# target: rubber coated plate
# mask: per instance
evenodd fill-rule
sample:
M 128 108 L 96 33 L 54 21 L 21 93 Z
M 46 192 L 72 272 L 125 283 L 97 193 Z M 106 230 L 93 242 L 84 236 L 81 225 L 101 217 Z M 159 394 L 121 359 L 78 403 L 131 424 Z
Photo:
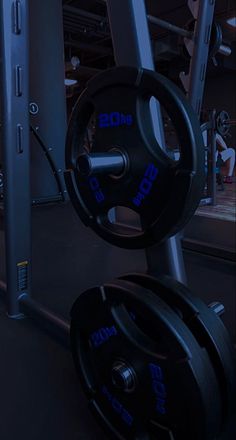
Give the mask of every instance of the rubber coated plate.
M 236 377 L 235 351 L 227 331 L 223 324 L 221 318 L 202 301 L 192 295 L 187 287 L 172 278 L 165 276 L 159 277 L 158 279 L 145 274 L 128 274 L 121 279 L 129 280 L 155 293 L 173 309 L 178 312 L 185 323 L 201 346 L 206 348 L 217 376 L 221 394 L 222 406 L 222 423 L 221 428 L 223 429 L 235 411 Z
M 73 306 L 71 314 L 71 347 L 78 373 L 90 402 L 90 406 L 104 426 L 118 439 L 155 439 L 182 440 L 188 438 L 192 440 L 211 440 L 212 436 L 219 428 L 221 409 L 217 380 L 206 350 L 198 344 L 191 332 L 176 313 L 153 293 L 130 282 L 116 279 L 112 284 L 107 284 L 100 288 L 91 289 L 81 294 Z M 118 386 L 119 381 L 114 381 L 117 363 L 123 363 L 131 374 L 131 390 Z M 214 390 L 214 405 L 212 405 L 212 390 Z
M 204 185 L 204 149 L 200 127 L 197 117 L 182 92 L 167 79 L 154 72 L 127 67 L 107 70 L 91 80 L 76 104 L 69 123 L 66 144 L 66 169 L 65 178 L 71 200 L 82 221 L 104 239 L 115 245 L 126 248 L 143 248 L 158 242 L 174 234 L 182 228 L 192 216 L 200 201 Z M 86 177 L 78 171 L 78 159 L 86 150 L 84 138 L 90 120 L 94 117 L 94 135 L 90 153 L 96 154 L 109 153 L 115 149 L 121 151 L 127 159 L 124 173 L 118 178 L 104 172 Z M 173 123 L 179 143 L 180 158 L 177 163 L 165 154 L 156 140 L 153 128 L 150 107 L 150 101 L 154 96 L 161 104 Z M 125 225 L 112 222 L 109 216 L 110 209 L 122 206 L 135 212 L 140 218 L 141 230 Z

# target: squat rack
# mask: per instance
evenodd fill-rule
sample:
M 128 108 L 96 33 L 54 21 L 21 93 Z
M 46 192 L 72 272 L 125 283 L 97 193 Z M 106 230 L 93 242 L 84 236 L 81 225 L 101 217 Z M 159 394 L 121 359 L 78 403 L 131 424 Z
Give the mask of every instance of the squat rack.
M 10 318 L 19 319 L 23 318 L 25 314 L 31 316 L 56 335 L 68 343 L 70 325 L 68 321 L 61 318 L 33 299 L 31 295 L 31 208 L 30 165 L 29 74 L 29 0 L 0 0 L 1 43 L 0 49 L 2 61 L 0 65 L 1 85 L 1 141 L 3 154 L 4 176 L 4 198 L 3 211 L 5 228 L 6 268 L 6 282 L 0 280 L 0 290 L 6 294 L 7 312 Z M 126 64 L 145 68 L 154 69 L 148 23 L 144 0 L 107 0 L 107 5 L 115 57 L 117 65 Z M 198 115 L 201 107 L 208 55 L 210 33 L 214 11 L 215 1 L 195 0 L 189 0 L 189 6 L 196 20 L 194 35 L 193 53 L 191 58 L 189 74 L 185 75 L 184 84 L 191 103 Z M 156 274 L 166 272 L 179 281 L 186 283 L 186 277 L 180 239 L 179 235 L 169 239 L 165 244 L 146 250 L 146 254 L 149 272 Z M 164 137 L 159 105 L 155 100 L 152 104 L 152 115 L 157 139 L 164 149 Z M 124 32 L 120 32 L 120 22 Z

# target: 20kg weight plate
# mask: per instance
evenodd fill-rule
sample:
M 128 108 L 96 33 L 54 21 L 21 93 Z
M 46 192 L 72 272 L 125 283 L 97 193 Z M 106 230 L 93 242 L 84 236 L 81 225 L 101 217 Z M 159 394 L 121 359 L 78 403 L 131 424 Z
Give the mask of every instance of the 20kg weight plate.
M 219 383 L 222 403 L 221 430 L 225 427 L 235 411 L 236 401 L 235 403 L 236 387 L 236 366 L 235 351 L 227 331 L 220 317 L 200 299 L 191 295 L 187 287 L 170 277 L 164 276 L 157 278 L 144 274 L 139 273 L 135 274 L 127 274 L 121 278 L 136 283 L 140 286 L 153 292 L 179 314 L 200 345 L 206 349 L 209 355 Z
M 68 191 L 72 202 L 82 221 L 104 239 L 115 245 L 126 248 L 142 248 L 161 241 L 179 231 L 188 221 L 195 211 L 201 198 L 204 185 L 204 149 L 201 132 L 198 120 L 190 105 L 180 90 L 167 79 L 155 72 L 128 67 L 119 67 L 104 72 L 92 79 L 76 104 L 69 123 L 66 144 L 66 170 L 65 177 Z M 180 157 L 178 162 L 173 161 L 163 152 L 154 135 L 150 107 L 150 101 L 153 96 L 159 101 L 172 121 L 179 141 Z M 141 230 L 111 221 L 109 214 L 111 209 L 118 206 L 127 207 L 139 215 Z M 93 140 L 90 152 L 85 145 L 84 137 L 92 117 L 94 119 Z
M 93 411 L 101 422 L 115 437 L 120 439 L 173 440 L 189 439 L 194 440 L 211 440 L 218 431 L 221 420 L 221 411 L 220 392 L 216 376 L 206 349 L 200 345 L 180 317 L 154 293 L 135 284 L 124 280 L 117 280 L 109 284 L 89 290 L 80 295 L 71 310 L 71 347 L 77 370 Z M 214 404 L 211 403 L 214 395 Z

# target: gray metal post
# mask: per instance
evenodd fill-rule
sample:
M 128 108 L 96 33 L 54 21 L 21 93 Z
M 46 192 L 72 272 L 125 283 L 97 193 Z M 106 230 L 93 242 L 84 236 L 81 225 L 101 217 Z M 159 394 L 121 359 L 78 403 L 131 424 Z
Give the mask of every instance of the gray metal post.
M 117 65 L 128 65 L 138 67 L 143 67 L 154 71 L 154 66 L 150 39 L 147 19 L 145 5 L 143 0 L 107 0 L 107 6 L 115 58 Z M 152 108 L 152 118 L 156 137 L 160 145 L 164 148 L 164 137 L 163 126 L 161 119 L 160 107 L 157 101 L 153 100 L 151 110 Z
M 6 243 L 7 291 L 8 315 L 16 318 L 19 314 L 18 296 L 23 293 L 30 294 L 31 238 L 31 206 L 30 183 L 29 142 L 29 114 L 28 110 L 29 96 L 28 90 L 29 80 L 28 76 L 29 52 L 28 43 L 29 39 L 28 30 L 28 0 L 12 1 L 0 0 L 0 40 L 1 62 L 0 66 L 1 80 L 0 85 L 1 89 L 0 93 L 2 110 L 2 119 L 1 142 L 3 150 L 4 190 L 4 206 Z
M 189 5 L 194 4 L 196 22 L 194 32 L 194 38 L 192 58 L 191 58 L 189 75 L 186 78 L 186 88 L 187 94 L 192 105 L 197 114 L 200 115 L 204 90 L 206 70 L 207 68 L 209 47 L 215 4 L 215 0 L 196 0 L 198 1 L 189 0 Z
M 57 201 L 65 197 L 66 191 L 63 174 L 64 168 L 64 159 L 65 141 L 67 126 L 65 84 L 64 85 L 65 74 L 62 2 L 57 0 L 42 1 L 38 0 L 29 0 L 30 61 L 30 124 L 38 131 L 31 134 L 31 182 L 33 203 L 43 203 L 49 201 Z M 54 163 L 56 173 L 54 174 L 45 155 L 40 146 L 40 139 Z M 57 175 L 57 182 L 55 178 Z
M 107 6 L 116 63 L 118 65 L 127 65 L 146 68 L 154 70 L 153 58 L 146 11 L 144 0 L 107 0 Z M 175 236 L 162 245 L 153 247 L 146 250 L 147 260 L 150 272 L 157 274 L 163 272 L 168 273 L 176 279 L 186 284 L 186 277 L 180 238 L 179 236 Z M 160 145 L 164 148 L 164 139 L 163 126 L 161 118 L 160 106 L 156 101 L 152 101 L 152 116 L 156 137 Z M 163 250 L 165 257 L 163 258 Z

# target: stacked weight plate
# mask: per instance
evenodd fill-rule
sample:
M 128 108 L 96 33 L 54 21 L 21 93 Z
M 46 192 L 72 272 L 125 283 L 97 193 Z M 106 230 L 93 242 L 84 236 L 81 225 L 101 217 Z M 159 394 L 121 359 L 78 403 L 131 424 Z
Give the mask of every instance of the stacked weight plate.
M 178 440 L 188 438 L 192 440 L 213 440 L 222 430 L 232 414 L 235 385 L 233 350 L 226 331 L 219 317 L 198 299 L 193 299 L 184 286 L 167 278 L 157 280 L 145 275 L 131 274 L 107 284 L 82 293 L 72 308 L 71 335 L 72 351 L 79 376 L 89 400 L 91 408 L 100 421 L 117 439 L 149 439 Z

